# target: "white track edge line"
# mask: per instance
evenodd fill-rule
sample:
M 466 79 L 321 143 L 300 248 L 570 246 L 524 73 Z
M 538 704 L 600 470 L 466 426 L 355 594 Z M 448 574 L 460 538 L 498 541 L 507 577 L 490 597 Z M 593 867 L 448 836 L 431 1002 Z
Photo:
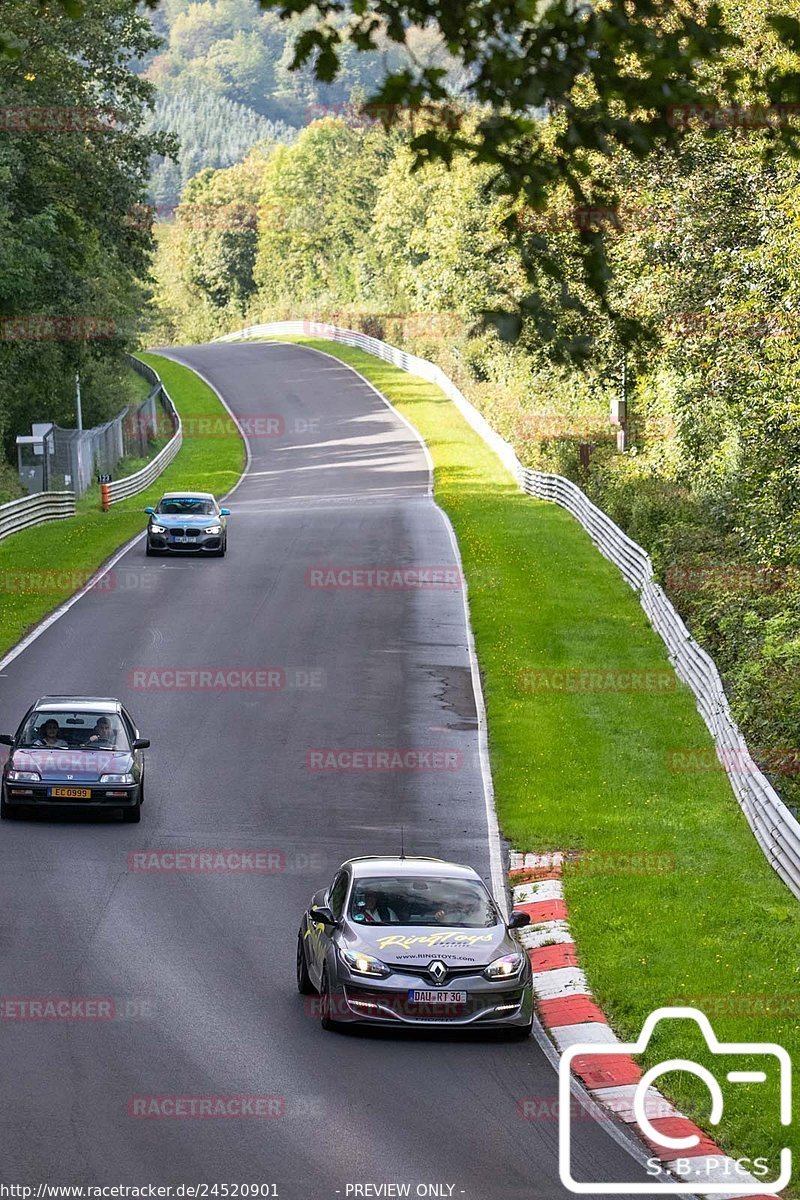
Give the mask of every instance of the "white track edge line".
M 244 444 L 246 453 L 245 465 L 238 481 L 221 499 L 226 500 L 236 492 L 250 472 L 252 461 L 252 455 L 249 440 L 242 430 L 238 419 L 223 396 L 214 384 L 199 370 L 192 365 L 184 361 L 174 354 L 163 351 L 148 351 L 177 363 L 192 371 L 205 383 L 216 396 L 239 430 L 239 434 Z
M 70 597 L 40 622 L 0 659 L 0 673 L 12 663 L 56 622 L 64 616 L 84 595 L 93 590 L 97 585 L 114 567 L 147 533 L 143 530 L 118 549 L 96 572 L 92 573 L 90 581 Z M 225 409 L 235 421 L 235 416 L 227 403 L 214 386 L 199 371 L 171 355 L 153 351 L 149 352 L 176 362 L 197 374 L 217 396 Z M 226 499 L 234 493 L 243 482 L 251 461 L 251 453 L 247 438 L 241 434 L 246 450 L 246 461 L 244 471 L 232 489 L 222 498 Z
M 600 1128 L 641 1166 L 647 1168 L 651 1164 L 652 1158 L 637 1138 L 613 1114 L 611 1109 L 607 1115 L 603 1108 L 575 1075 L 570 1075 L 570 1091 L 576 1098 L 591 1114 L 592 1119 Z M 544 1028 L 538 1016 L 534 1016 L 532 1033 L 535 1040 L 555 1072 L 559 1073 L 560 1054 Z M 658 1190 L 659 1184 L 665 1185 L 674 1184 L 675 1178 L 660 1165 L 659 1174 L 652 1176 L 654 1191 Z M 686 1194 L 683 1200 L 701 1200 Z
M 40 622 L 0 659 L 0 671 L 4 670 L 58 620 L 62 617 L 88 592 L 94 590 L 98 583 L 145 535 L 145 530 L 136 535 L 114 553 L 112 557 L 90 577 L 90 581 L 70 597 Z

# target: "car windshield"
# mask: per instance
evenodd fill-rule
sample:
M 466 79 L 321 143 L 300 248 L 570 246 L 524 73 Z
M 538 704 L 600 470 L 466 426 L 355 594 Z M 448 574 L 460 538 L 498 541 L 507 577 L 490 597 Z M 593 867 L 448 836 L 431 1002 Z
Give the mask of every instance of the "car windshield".
M 188 497 L 162 499 L 156 511 L 161 514 L 166 515 L 195 516 L 208 516 L 215 515 L 215 506 L 212 500 Z
M 385 877 L 380 879 L 359 879 L 354 882 L 350 911 L 351 919 L 360 924 L 478 928 L 494 927 L 500 921 L 499 914 L 488 892 L 480 882 L 461 879 L 441 879 L 406 877 Z
M 38 711 L 33 713 L 26 722 L 18 742 L 18 748 L 33 749 L 51 747 L 74 749 L 111 749 L 125 751 L 130 749 L 129 738 L 118 715 L 67 709 L 58 711 Z

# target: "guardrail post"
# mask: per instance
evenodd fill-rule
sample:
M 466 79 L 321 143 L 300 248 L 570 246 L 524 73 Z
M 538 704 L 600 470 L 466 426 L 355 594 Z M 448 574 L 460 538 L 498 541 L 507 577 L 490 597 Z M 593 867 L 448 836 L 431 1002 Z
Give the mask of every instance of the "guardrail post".
M 110 489 L 109 485 L 106 483 L 101 483 L 101 489 L 102 509 L 105 513 L 109 511 L 111 506 Z

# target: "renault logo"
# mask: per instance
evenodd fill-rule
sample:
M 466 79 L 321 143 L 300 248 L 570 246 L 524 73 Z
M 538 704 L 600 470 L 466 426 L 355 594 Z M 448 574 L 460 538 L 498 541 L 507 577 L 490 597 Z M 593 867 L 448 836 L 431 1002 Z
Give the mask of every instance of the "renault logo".
M 438 960 L 431 963 L 428 968 L 429 974 L 435 983 L 440 984 L 444 981 L 448 973 L 448 968 L 444 962 Z

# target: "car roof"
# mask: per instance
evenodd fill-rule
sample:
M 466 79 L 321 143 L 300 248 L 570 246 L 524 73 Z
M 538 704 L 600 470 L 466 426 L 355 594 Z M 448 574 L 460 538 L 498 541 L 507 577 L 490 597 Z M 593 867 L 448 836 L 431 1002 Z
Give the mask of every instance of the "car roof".
M 68 695 L 61 696 L 55 695 L 39 697 L 33 707 L 37 711 L 58 711 L 66 708 L 73 709 L 81 709 L 85 711 L 114 713 L 119 712 L 122 706 L 120 701 L 114 698 L 93 696 L 87 697 Z
M 187 490 L 179 492 L 168 492 L 163 494 L 161 500 L 170 499 L 200 499 L 215 500 L 213 493 Z
M 478 873 L 470 866 L 452 863 L 434 857 L 366 856 L 348 860 L 341 866 L 351 868 L 354 878 L 361 878 L 379 876 L 403 876 L 416 877 L 480 879 Z

